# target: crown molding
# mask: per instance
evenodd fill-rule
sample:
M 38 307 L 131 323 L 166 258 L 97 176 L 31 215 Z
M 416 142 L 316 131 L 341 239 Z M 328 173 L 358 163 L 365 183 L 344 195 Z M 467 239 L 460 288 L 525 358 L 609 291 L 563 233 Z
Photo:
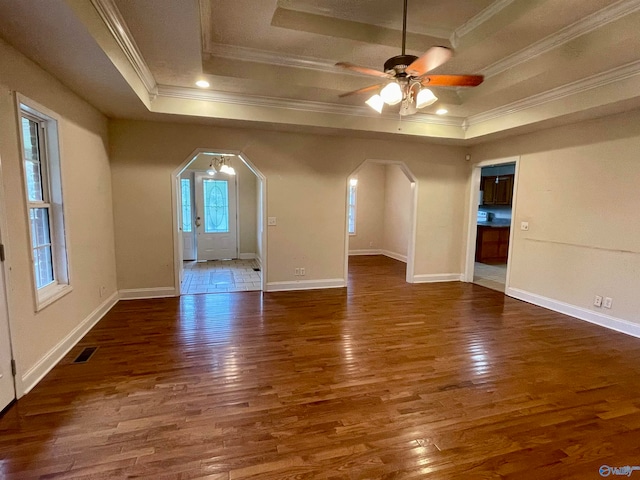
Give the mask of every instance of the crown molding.
M 398 114 L 376 114 L 367 106 L 351 106 L 303 100 L 297 100 L 273 97 L 243 95 L 195 89 L 195 88 L 158 85 L 158 98 L 172 98 L 222 103 L 251 107 L 277 108 L 307 112 L 355 116 L 371 118 L 381 118 L 389 120 L 398 120 Z M 429 114 L 415 114 L 402 117 L 402 122 L 410 122 L 432 125 L 462 127 L 463 119 L 459 117 L 445 117 Z
M 90 0 L 92 4 L 127 58 L 139 78 L 152 98 L 157 94 L 157 84 L 155 79 L 134 40 L 125 21 L 113 0 Z
M 486 79 L 490 78 L 529 60 L 556 48 L 576 38 L 586 34 L 636 11 L 640 10 L 640 0 L 621 0 L 577 21 L 553 34 L 487 67 L 480 71 Z
M 335 62 L 313 57 L 288 54 L 285 56 L 280 53 L 270 51 L 220 43 L 210 43 L 206 48 L 205 53 L 217 57 L 230 59 L 238 61 L 244 61 L 286 67 L 302 68 L 330 73 L 337 73 L 357 76 L 361 77 L 364 75 L 335 66 Z
M 627 79 L 634 76 L 640 75 L 640 60 L 638 60 L 616 68 L 558 87 L 549 90 L 509 104 L 475 115 L 468 117 L 463 123 L 463 127 L 466 131 L 468 127 L 533 108 L 596 88 Z
M 458 41 L 463 37 L 467 35 L 511 4 L 515 0 L 497 0 L 459 27 L 454 30 L 449 39 L 450 43 L 454 48 L 457 47 Z

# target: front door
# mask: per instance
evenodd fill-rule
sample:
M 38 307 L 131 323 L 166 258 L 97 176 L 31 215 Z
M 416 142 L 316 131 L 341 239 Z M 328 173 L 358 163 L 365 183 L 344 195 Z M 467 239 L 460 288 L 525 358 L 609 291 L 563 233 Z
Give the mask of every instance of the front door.
M 230 176 L 220 172 L 212 176 L 205 173 L 196 173 L 195 178 L 196 208 L 197 260 L 216 260 L 237 258 L 237 222 L 236 213 L 237 209 L 235 176 Z
M 13 375 L 11 365 L 12 356 L 6 299 L 6 295 L 4 274 L 0 268 L 0 411 L 6 407 L 10 402 L 14 400 L 16 395 Z
M 181 222 L 180 222 L 183 240 L 183 260 L 196 260 L 195 235 L 193 225 L 193 172 L 185 172 L 180 179 L 181 209 Z

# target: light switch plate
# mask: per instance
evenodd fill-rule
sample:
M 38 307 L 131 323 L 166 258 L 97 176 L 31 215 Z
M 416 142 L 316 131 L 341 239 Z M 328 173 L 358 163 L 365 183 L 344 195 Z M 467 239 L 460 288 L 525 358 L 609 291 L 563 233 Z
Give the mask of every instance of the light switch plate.
M 269 226 L 273 226 L 277 225 L 276 217 L 268 217 L 268 224 Z

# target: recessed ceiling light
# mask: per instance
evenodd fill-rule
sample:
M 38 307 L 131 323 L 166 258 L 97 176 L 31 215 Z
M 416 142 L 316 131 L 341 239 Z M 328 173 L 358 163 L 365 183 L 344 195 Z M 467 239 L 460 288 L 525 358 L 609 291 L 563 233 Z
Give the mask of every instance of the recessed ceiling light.
M 448 113 L 448 110 L 444 108 L 441 108 L 436 111 L 436 114 L 440 115 L 444 115 Z
M 208 88 L 210 85 L 208 81 L 204 80 L 198 80 L 196 83 L 197 86 L 201 88 Z

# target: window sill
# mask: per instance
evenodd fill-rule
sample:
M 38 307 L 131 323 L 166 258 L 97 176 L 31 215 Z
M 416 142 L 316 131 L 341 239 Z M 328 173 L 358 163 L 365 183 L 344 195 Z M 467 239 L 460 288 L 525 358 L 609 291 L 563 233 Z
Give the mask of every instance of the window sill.
M 59 284 L 48 288 L 46 288 L 44 292 L 37 292 L 37 297 L 36 312 L 41 311 L 41 310 L 55 302 L 69 293 L 73 290 L 73 286 L 66 284 Z

